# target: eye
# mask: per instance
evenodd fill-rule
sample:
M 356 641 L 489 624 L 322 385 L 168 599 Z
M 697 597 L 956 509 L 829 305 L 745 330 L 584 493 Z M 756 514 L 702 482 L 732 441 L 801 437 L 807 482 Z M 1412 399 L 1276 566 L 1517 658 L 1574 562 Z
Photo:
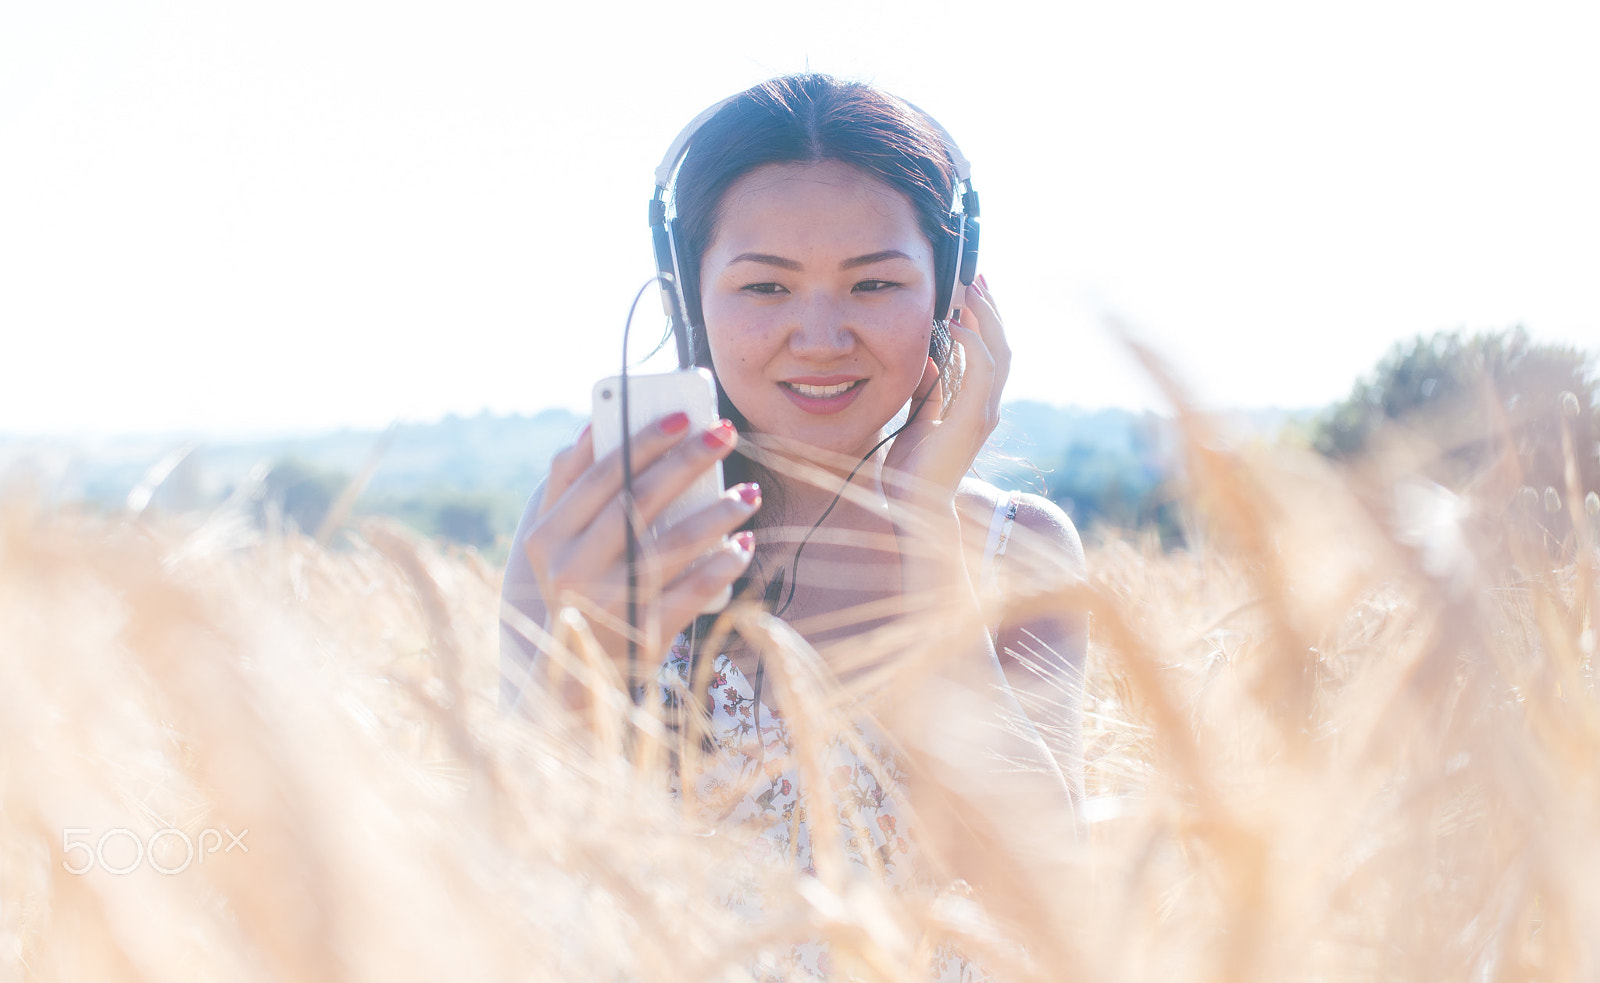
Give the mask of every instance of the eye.
M 775 295 L 781 292 L 785 292 L 785 288 L 780 284 L 773 282 L 761 282 L 744 285 L 739 290 L 760 295 Z
M 878 292 L 900 286 L 897 282 L 878 279 L 869 279 L 858 282 L 852 289 L 856 292 Z

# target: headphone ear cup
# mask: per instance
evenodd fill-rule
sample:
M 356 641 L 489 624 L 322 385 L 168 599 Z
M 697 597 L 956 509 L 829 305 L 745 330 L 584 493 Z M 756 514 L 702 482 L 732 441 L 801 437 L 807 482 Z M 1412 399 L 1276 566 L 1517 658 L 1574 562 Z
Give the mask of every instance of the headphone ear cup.
M 935 280 L 936 292 L 934 310 L 934 321 L 943 321 L 949 316 L 956 278 L 960 270 L 961 234 L 960 215 L 951 215 L 946 236 L 935 248 Z
M 656 270 L 663 281 L 662 286 L 664 313 L 672 319 L 681 316 L 677 299 L 677 281 L 670 225 L 665 216 L 665 205 L 658 199 L 650 202 L 650 225 Z
M 679 249 L 682 242 L 680 219 L 675 216 L 669 223 L 671 238 L 671 261 L 676 282 L 679 288 L 683 315 L 688 325 L 699 324 L 703 322 L 698 287 L 694 274 L 683 266 Z
M 680 368 L 687 368 L 691 363 L 692 356 L 686 321 L 681 299 L 684 295 L 677 277 L 674 236 L 676 232 L 676 221 L 668 222 L 665 216 L 665 202 L 658 196 L 650 202 L 650 227 L 664 314 L 669 318 L 676 344 Z
M 959 277 L 961 284 L 972 285 L 976 276 L 981 227 L 979 219 L 975 216 L 965 220 L 962 253 L 960 258 Z
M 942 276 L 942 269 L 937 288 L 934 307 L 936 323 L 943 321 L 949 313 L 953 286 L 952 282 L 953 278 Z

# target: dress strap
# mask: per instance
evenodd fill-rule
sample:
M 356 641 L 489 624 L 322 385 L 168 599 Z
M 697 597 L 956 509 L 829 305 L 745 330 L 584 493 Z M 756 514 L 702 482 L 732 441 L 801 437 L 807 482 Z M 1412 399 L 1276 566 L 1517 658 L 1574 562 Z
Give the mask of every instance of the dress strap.
M 1004 555 L 1019 508 L 1022 495 L 1021 491 L 1013 491 L 997 504 L 991 522 L 986 543 L 983 564 L 978 586 L 981 593 L 987 594 L 997 589 L 999 561 Z

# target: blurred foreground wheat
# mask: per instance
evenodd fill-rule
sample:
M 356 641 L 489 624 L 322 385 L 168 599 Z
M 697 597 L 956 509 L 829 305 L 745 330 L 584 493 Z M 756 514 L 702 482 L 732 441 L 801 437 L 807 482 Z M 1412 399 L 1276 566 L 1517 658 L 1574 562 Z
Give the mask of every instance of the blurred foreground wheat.
M 1171 555 L 1113 537 L 1091 550 L 1089 584 L 1048 582 L 1014 605 L 1087 605 L 1094 620 L 1084 714 L 1088 796 L 1080 805 L 1080 834 L 1019 809 L 987 859 L 1029 904 L 1021 910 L 957 892 L 933 904 L 895 896 L 859 876 L 819 880 L 757 869 L 772 903 L 753 921 L 720 904 L 733 879 L 752 876 L 740 831 L 708 827 L 667 794 L 660 758 L 638 752 L 663 733 L 613 700 L 609 746 L 496 712 L 498 577 L 472 555 L 445 551 L 383 523 L 366 524 L 335 551 L 296 535 L 260 535 L 223 513 L 197 528 L 40 510 L 14 498 L 0 515 L 0 972 L 4 980 L 739 980 L 763 951 L 807 936 L 831 939 L 845 969 L 865 978 L 917 979 L 917 937 L 953 938 L 998 975 L 1045 980 L 1595 979 L 1600 973 L 1600 710 L 1594 687 L 1594 520 L 1571 495 L 1572 534 L 1551 544 L 1540 511 L 1454 498 L 1392 466 L 1337 475 L 1308 455 L 1228 450 L 1197 418 L 1187 418 L 1193 503 L 1206 545 Z

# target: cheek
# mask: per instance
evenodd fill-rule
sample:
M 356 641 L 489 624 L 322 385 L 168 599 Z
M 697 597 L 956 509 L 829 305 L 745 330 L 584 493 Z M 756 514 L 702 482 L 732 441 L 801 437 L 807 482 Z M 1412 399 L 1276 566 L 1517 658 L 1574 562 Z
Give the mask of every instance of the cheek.
M 907 304 L 905 309 L 894 312 L 894 316 L 884 318 L 874 324 L 872 328 L 880 360 L 901 372 L 910 372 L 919 377 L 926 360 L 933 329 L 930 305 Z
M 703 305 L 706 345 L 711 357 L 711 366 L 724 392 L 735 407 L 748 419 L 754 406 L 752 393 L 759 387 L 762 366 L 771 359 L 772 340 L 760 324 L 729 317 L 727 309 L 721 309 L 713 298 L 707 297 Z
M 707 345 L 714 361 L 720 369 L 731 371 L 757 362 L 763 343 L 763 334 L 757 325 L 732 321 L 719 315 L 714 309 L 707 309 L 705 317 Z
M 930 333 L 924 332 L 910 337 L 903 335 L 898 340 L 896 350 L 892 356 L 893 364 L 899 374 L 916 377 L 920 375 L 929 353 Z
M 789 315 L 781 308 L 764 308 L 740 298 L 711 293 L 702 297 L 703 320 L 708 345 L 714 357 L 728 361 L 730 366 L 737 363 L 756 365 L 766 361 L 786 345 L 790 328 Z

